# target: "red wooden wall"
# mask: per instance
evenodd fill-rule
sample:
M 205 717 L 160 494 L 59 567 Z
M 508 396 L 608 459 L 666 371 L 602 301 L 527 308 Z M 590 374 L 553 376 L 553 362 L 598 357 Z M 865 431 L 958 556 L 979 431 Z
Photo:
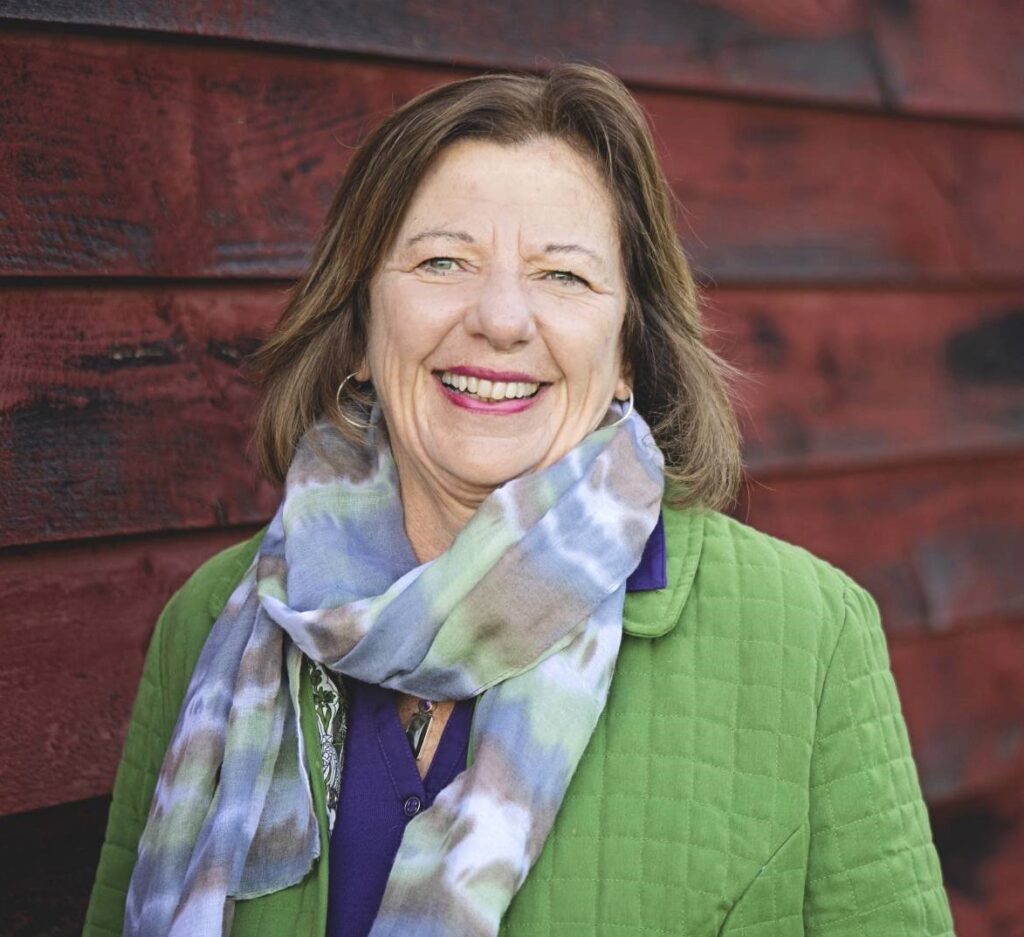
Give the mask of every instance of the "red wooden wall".
M 272 513 L 276 492 L 257 480 L 244 451 L 255 398 L 240 366 L 282 307 L 283 291 L 299 271 L 354 142 L 396 103 L 436 83 L 491 67 L 538 69 L 563 58 L 604 64 L 628 80 L 652 118 L 662 157 L 685 211 L 680 233 L 702 284 L 719 348 L 751 375 L 740 391 L 751 478 L 738 516 L 835 561 L 872 590 L 881 605 L 900 691 L 961 937 L 1024 935 L 1024 490 L 1024 9 L 1010 0 L 789 0 L 480 3 L 391 0 L 189 3 L 182 0 L 0 0 L 0 816 L 0 838 L 23 859 L 0 886 L 0 932 L 39 935 L 77 932 L 113 773 L 148 634 L 165 599 L 206 556 L 249 533 Z

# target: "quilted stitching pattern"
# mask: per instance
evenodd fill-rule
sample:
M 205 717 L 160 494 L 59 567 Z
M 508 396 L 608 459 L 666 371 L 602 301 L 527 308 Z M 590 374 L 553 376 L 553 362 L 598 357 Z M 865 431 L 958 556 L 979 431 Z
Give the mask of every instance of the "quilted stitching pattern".
M 884 932 L 890 936 L 948 934 L 950 925 L 936 856 L 892 676 L 875 603 L 865 591 L 852 586 L 847 593 L 847 617 L 823 690 L 811 776 L 812 830 L 807 888 L 811 927 L 830 934 L 860 934 Z
M 840 572 L 805 552 L 711 513 L 697 527 L 674 518 L 667 526 L 670 555 L 684 543 L 701 558 L 691 586 L 662 600 L 636 594 L 628 599 L 629 632 L 665 635 L 625 639 L 610 697 L 541 858 L 510 908 L 501 932 L 508 937 L 684 935 L 855 937 L 952 935 L 951 920 L 875 604 L 867 593 Z M 172 601 L 158 625 L 125 748 L 86 935 L 119 935 L 124 894 L 159 763 L 196 655 L 210 624 L 256 546 L 252 540 L 210 561 Z M 323 935 L 326 862 L 305 883 L 267 898 L 238 904 L 234 935 Z M 678 623 L 650 620 L 653 608 L 680 608 Z
M 952 934 L 951 919 L 889 666 L 877 609 L 868 594 L 837 570 L 801 551 L 719 516 L 707 518 L 701 561 L 688 603 L 675 630 L 656 641 L 625 641 L 610 702 L 541 860 L 506 917 L 506 935 L 718 934 L 911 935 Z

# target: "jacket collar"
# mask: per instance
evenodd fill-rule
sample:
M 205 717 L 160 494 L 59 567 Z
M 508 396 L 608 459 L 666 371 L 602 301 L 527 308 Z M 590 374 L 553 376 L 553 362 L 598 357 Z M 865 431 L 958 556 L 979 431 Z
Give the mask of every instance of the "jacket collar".
M 662 510 L 662 521 L 664 526 L 666 587 L 661 589 L 627 592 L 623 618 L 624 633 L 635 637 L 654 638 L 667 634 L 676 626 L 691 589 L 700 558 L 704 532 L 705 512 L 699 508 L 674 509 L 665 505 Z

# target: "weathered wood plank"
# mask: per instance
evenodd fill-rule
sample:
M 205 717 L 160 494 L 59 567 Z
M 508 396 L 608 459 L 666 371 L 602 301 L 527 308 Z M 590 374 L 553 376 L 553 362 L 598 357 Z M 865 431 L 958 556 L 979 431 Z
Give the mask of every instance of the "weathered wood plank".
M 9 290 L 5 296 L 5 315 L 0 318 L 0 479 L 0 546 L 83 537 L 257 522 L 271 515 L 277 502 L 273 487 L 259 480 L 247 452 L 256 392 L 238 366 L 277 317 L 284 298 L 280 290 L 269 288 L 259 291 L 183 291 Z
M 289 277 L 299 273 L 353 143 L 394 104 L 456 72 L 204 47 L 160 46 L 147 42 L 15 33 L 0 37 L 0 274 L 200 277 Z M 1018 283 L 1024 238 L 1024 215 L 1005 208 L 1024 199 L 1024 132 L 690 98 L 648 91 L 639 96 L 654 122 L 668 173 L 685 210 L 680 233 L 699 275 L 721 283 Z
M 679 1 L 643 0 L 627 5 L 611 0 L 596 0 L 585 5 L 559 0 L 543 5 L 480 5 L 464 0 L 439 5 L 405 0 L 349 0 L 341 11 L 336 0 L 295 0 L 286 4 L 196 4 L 178 0 L 144 0 L 127 5 L 116 0 L 95 0 L 89 4 L 60 0 L 0 0 L 0 15 L 15 20 L 105 26 L 258 41 L 472 66 L 533 69 L 561 61 L 594 61 L 632 81 L 682 90 L 778 97 L 898 110 L 1017 120 L 1024 118 L 1024 70 L 1019 52 L 1024 36 L 1024 25 L 1013 6 L 993 0 L 976 0 L 972 3 L 878 4 L 862 0 L 837 4 L 802 2 L 776 6 L 753 0 Z
M 1005 211 L 1024 195 L 1024 178 L 1018 169 L 1024 133 L 924 121 L 898 121 L 872 116 L 686 99 L 664 93 L 648 93 L 640 98 L 653 124 L 666 171 L 683 209 L 681 239 L 698 273 L 720 285 L 829 283 L 834 284 L 984 285 L 1020 282 L 1020 246 L 1024 241 L 1024 215 Z
M 923 3 L 897 2 L 876 3 L 878 16 L 873 33 L 877 46 L 881 75 L 893 107 L 922 113 L 973 116 L 1020 121 L 1024 114 L 1024 21 L 1019 4 L 1002 0 L 984 0 L 967 4 L 954 0 L 929 0 Z
M 919 641 L 893 643 L 890 657 L 923 790 L 928 803 L 962 802 L 1003 786 L 1014 779 L 1024 779 L 1024 617 L 1013 623 Z
M 746 462 L 759 477 L 795 470 L 802 472 L 876 462 L 1024 450 L 1024 292 L 959 292 L 753 291 L 725 289 L 707 293 L 708 318 L 716 346 L 748 376 L 737 388 L 737 407 L 743 419 Z
M 274 322 L 285 298 L 280 286 L 221 289 L 19 289 L 7 291 L 0 330 L 0 500 L 0 546 L 265 520 L 276 506 L 276 490 L 259 482 L 246 454 L 256 394 L 238 366 Z M 718 290 L 708 295 L 709 318 L 723 352 L 751 375 L 740 389 L 748 464 L 759 477 L 959 455 L 1021 451 L 1024 446 L 1024 296 L 1012 292 L 935 294 Z
M 208 533 L 92 543 L 0 556 L 0 599 L 11 612 L 0 617 L 0 641 L 5 649 L 0 664 L 0 765 L 0 815 L 96 796 L 110 791 L 151 630 L 166 600 L 207 557 L 253 533 L 253 528 L 237 528 Z
M 0 39 L 0 273 L 260 277 L 293 276 L 302 269 L 313 236 L 320 225 L 353 144 L 397 102 L 442 79 L 442 74 L 391 66 L 331 62 L 269 53 L 169 47 L 144 42 L 13 34 Z
M 1021 496 L 1024 455 L 1009 458 L 909 465 L 882 470 L 751 481 L 736 515 L 758 528 L 802 546 L 842 568 L 872 592 L 879 603 L 886 631 L 894 640 L 916 634 L 941 633 L 1024 618 L 1024 500 Z

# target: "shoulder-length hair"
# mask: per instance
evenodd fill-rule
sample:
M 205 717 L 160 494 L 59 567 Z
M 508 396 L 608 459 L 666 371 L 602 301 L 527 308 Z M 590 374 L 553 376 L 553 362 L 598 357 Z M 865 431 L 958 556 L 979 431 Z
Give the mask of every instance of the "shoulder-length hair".
M 262 469 L 273 481 L 283 480 L 298 441 L 313 422 L 325 415 L 350 437 L 360 434 L 339 414 L 335 391 L 344 377 L 357 370 L 366 350 L 370 281 L 392 245 L 417 186 L 438 153 L 456 141 L 474 137 L 509 146 L 545 136 L 563 141 L 590 159 L 606 183 L 615 203 L 628 300 L 622 338 L 627 370 L 633 375 L 635 407 L 649 423 L 665 458 L 669 503 L 720 508 L 734 500 L 742 473 L 739 433 L 727 386 L 735 371 L 705 345 L 698 292 L 674 227 L 675 202 L 660 165 L 644 115 L 624 85 L 608 72 L 589 66 L 567 64 L 546 75 L 488 74 L 435 87 L 406 103 L 369 134 L 355 152 L 329 210 L 309 267 L 296 284 L 282 317 L 254 359 L 263 391 L 253 441 Z

